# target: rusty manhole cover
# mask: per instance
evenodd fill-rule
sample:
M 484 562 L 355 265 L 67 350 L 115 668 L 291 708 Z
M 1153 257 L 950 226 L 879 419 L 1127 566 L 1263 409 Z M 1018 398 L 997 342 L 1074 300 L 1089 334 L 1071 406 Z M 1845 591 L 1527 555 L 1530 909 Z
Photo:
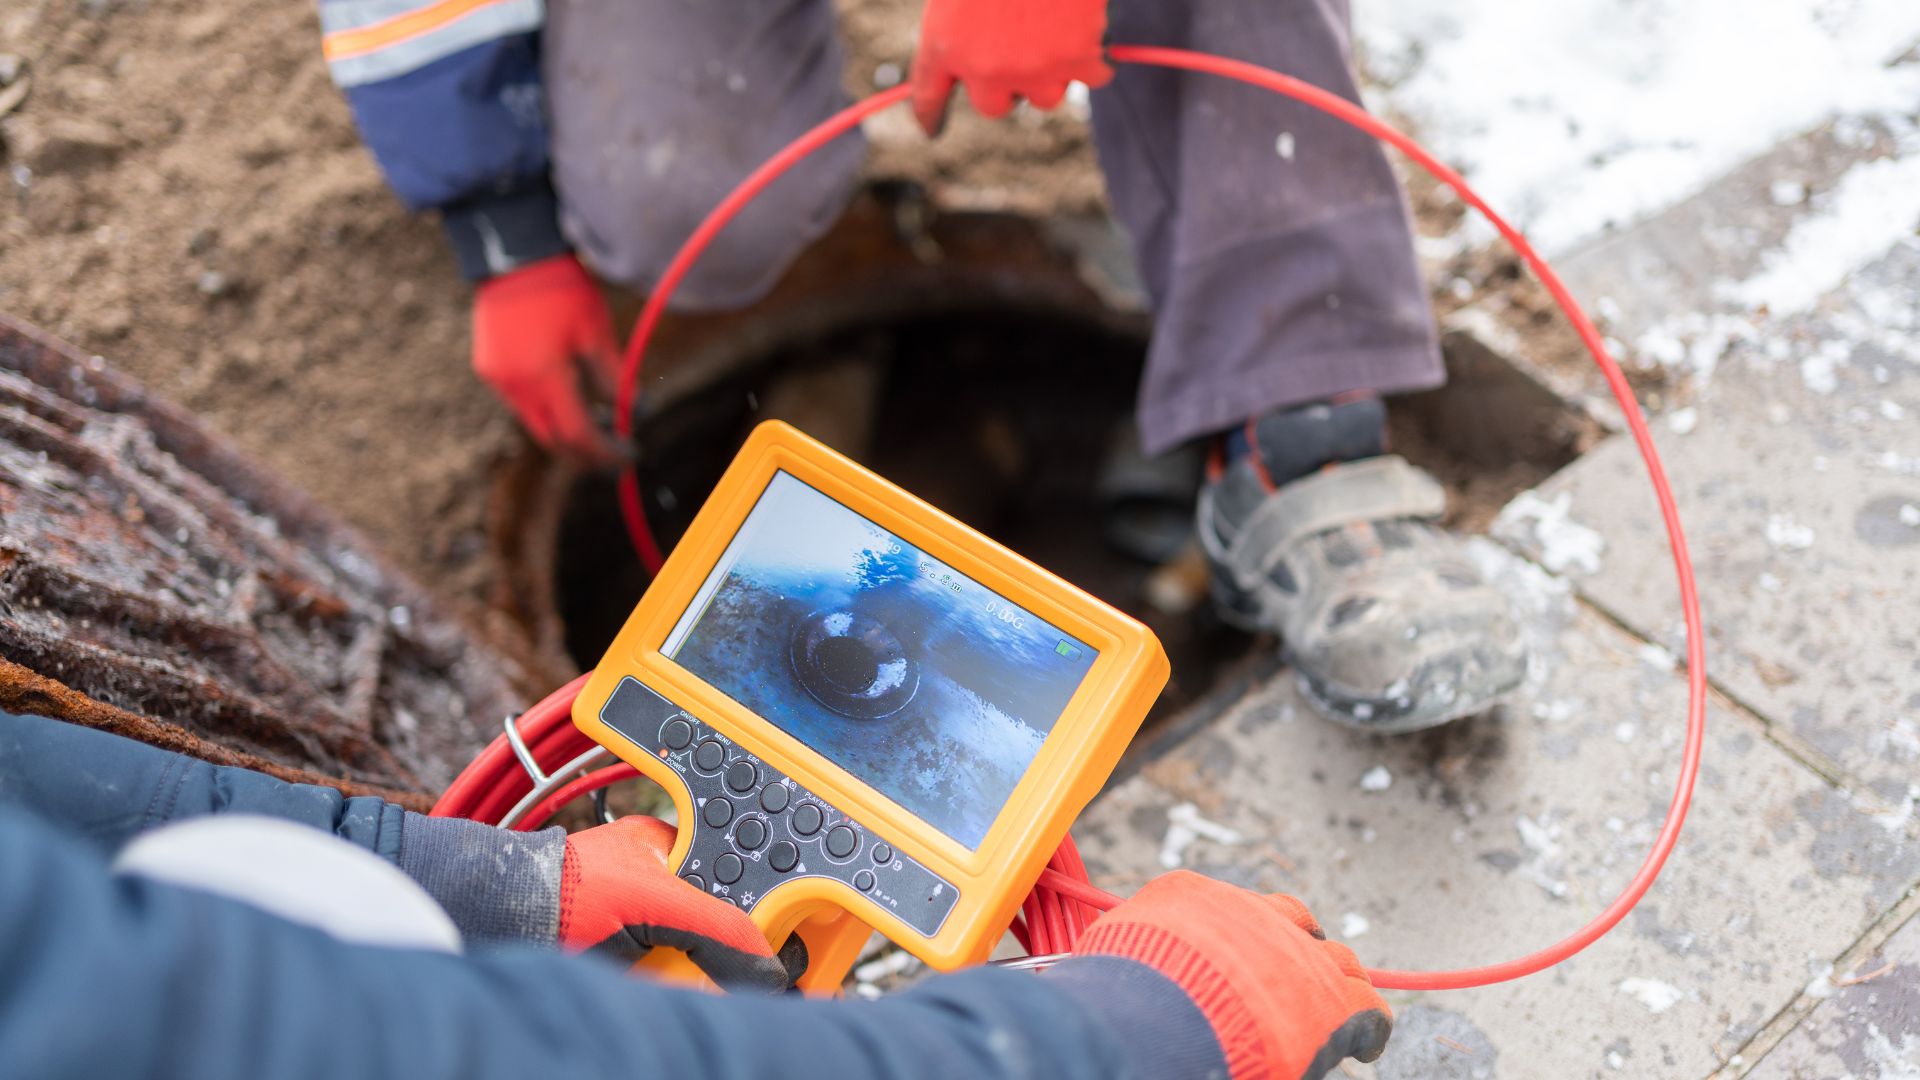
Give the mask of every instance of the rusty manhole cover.
M 222 763 L 247 764 L 288 778 L 414 793 L 440 789 L 532 688 L 520 664 L 450 617 L 357 535 L 174 406 L 70 346 L 0 315 L 0 707 L 102 727 Z

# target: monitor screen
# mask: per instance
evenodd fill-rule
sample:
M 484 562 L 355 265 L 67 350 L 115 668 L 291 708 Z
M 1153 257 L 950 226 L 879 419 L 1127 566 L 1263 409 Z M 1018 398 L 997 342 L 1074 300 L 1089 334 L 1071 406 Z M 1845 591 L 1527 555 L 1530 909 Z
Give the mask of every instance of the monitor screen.
M 1095 650 L 782 470 L 775 475 L 662 647 L 663 654 L 970 849 L 977 847 L 1095 660 Z

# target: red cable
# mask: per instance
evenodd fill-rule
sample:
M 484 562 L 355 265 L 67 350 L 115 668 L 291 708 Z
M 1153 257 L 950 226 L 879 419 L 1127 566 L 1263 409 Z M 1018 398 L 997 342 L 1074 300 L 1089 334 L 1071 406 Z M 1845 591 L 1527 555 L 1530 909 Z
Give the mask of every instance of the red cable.
M 1488 985 L 1538 972 L 1579 952 L 1616 925 L 1648 891 L 1677 842 L 1693 792 L 1704 742 L 1706 694 L 1704 639 L 1693 569 L 1671 489 L 1643 417 L 1622 370 L 1608 354 L 1599 334 L 1557 275 L 1522 234 L 1491 209 L 1461 177 L 1412 140 L 1345 99 L 1300 80 L 1254 64 L 1177 49 L 1117 45 L 1108 51 L 1114 61 L 1218 75 L 1281 94 L 1335 117 L 1395 147 L 1456 192 L 1467 203 L 1486 217 L 1534 272 L 1573 325 L 1619 405 L 1654 489 L 1672 552 L 1687 631 L 1686 664 L 1689 701 L 1682 764 L 1666 820 L 1647 857 L 1621 895 L 1591 922 L 1561 942 L 1511 961 L 1464 970 L 1432 972 L 1368 970 L 1376 987 L 1397 989 L 1446 989 Z M 906 99 L 911 89 L 904 84 L 854 104 L 803 135 L 750 175 L 707 217 L 674 258 L 647 303 L 628 347 L 616 397 L 615 429 L 623 439 L 631 435 L 638 378 L 647 346 L 677 286 L 714 237 L 760 192 L 804 157 L 880 110 Z M 1110 907 L 1118 900 L 1051 867 L 1042 873 L 1041 886 L 1052 894 L 1029 898 L 1043 918 L 1027 917 L 1027 930 L 1036 940 L 1048 936 L 1041 925 L 1063 896 L 1096 908 Z M 647 525 L 636 473 L 630 469 L 620 478 L 620 501 L 624 521 L 644 565 L 657 573 L 662 556 Z
M 715 208 L 686 241 L 662 275 L 646 303 L 627 348 L 615 398 L 614 432 L 623 444 L 632 436 L 638 380 L 644 353 L 677 287 L 718 233 L 766 187 L 819 148 L 859 124 L 865 118 L 909 97 L 911 86 L 905 83 L 850 106 L 801 136 L 749 175 Z M 631 466 L 623 472 L 618 490 L 622 517 L 642 563 L 651 575 L 658 572 L 664 559 L 647 523 L 636 472 Z

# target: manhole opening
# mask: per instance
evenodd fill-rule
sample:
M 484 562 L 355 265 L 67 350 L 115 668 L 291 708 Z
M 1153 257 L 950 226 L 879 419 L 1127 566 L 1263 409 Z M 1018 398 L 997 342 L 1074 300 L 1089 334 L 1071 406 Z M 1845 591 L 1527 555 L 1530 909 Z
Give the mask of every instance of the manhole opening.
M 1193 558 L 1162 566 L 1117 547 L 1111 535 L 1114 448 L 1127 442 L 1146 342 L 1103 321 L 1068 311 L 976 310 L 874 321 L 771 351 L 648 419 L 643 430 L 644 497 L 663 544 L 675 542 L 753 424 L 774 415 L 794 423 L 990 536 L 1149 624 L 1167 647 L 1175 674 L 1155 716 L 1193 706 L 1252 655 L 1273 646 L 1223 627 L 1199 597 L 1204 585 Z M 1449 342 L 1450 386 L 1395 401 L 1392 414 L 1394 448 L 1440 476 L 1453 491 L 1455 524 L 1483 530 L 1501 504 L 1575 457 L 1593 437 L 1592 425 L 1502 361 L 1467 342 Z M 647 584 L 620 525 L 612 479 L 588 476 L 576 482 L 565 503 L 556 543 L 553 595 L 567 650 L 582 667 L 596 663 Z M 1166 501 L 1170 515 L 1184 521 L 1199 468 L 1194 458 L 1184 492 Z

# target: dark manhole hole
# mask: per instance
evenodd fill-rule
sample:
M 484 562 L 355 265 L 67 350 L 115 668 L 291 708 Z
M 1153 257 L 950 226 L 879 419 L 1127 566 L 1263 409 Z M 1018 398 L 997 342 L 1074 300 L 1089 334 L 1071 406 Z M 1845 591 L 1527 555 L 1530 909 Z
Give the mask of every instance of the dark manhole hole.
M 648 421 L 643 455 L 649 516 L 667 544 L 678 537 L 751 426 L 770 415 L 788 419 L 979 530 L 1149 624 L 1169 649 L 1177 675 L 1160 708 L 1187 705 L 1251 647 L 1248 639 L 1221 627 L 1204 608 L 1172 615 L 1147 604 L 1144 593 L 1157 565 L 1118 548 L 1106 537 L 1103 472 L 1132 431 L 1134 400 L 1144 354 L 1144 340 L 1068 314 L 975 312 L 878 323 L 837 333 L 815 343 L 780 349 Z M 621 530 L 611 481 L 589 477 L 578 482 L 564 512 L 557 551 L 555 596 L 569 653 L 583 665 L 595 663 L 646 584 Z M 1196 475 L 1167 504 L 1168 517 L 1183 522 Z
M 1221 627 L 1203 601 L 1186 609 L 1164 600 L 1168 580 L 1192 594 L 1198 582 L 1179 565 L 1164 569 L 1116 547 L 1103 476 L 1131 431 L 1145 339 L 1071 312 L 975 311 L 868 323 L 808 343 L 775 349 L 651 418 L 644 430 L 645 492 L 651 518 L 666 544 L 678 537 L 752 425 L 769 416 L 786 418 L 1010 547 L 1149 624 L 1167 647 L 1175 674 L 1155 713 L 1160 717 L 1194 704 L 1252 656 L 1273 646 Z M 1467 341 L 1449 341 L 1450 387 L 1395 401 L 1392 413 L 1394 447 L 1439 475 L 1453 491 L 1455 524 L 1479 531 L 1505 501 L 1572 459 L 1595 435 L 1594 427 L 1509 366 Z M 557 544 L 554 594 L 569 653 L 582 666 L 595 663 L 646 585 L 620 524 L 610 479 L 578 480 L 566 504 Z M 1171 515 L 1183 520 L 1187 493 L 1168 500 Z

